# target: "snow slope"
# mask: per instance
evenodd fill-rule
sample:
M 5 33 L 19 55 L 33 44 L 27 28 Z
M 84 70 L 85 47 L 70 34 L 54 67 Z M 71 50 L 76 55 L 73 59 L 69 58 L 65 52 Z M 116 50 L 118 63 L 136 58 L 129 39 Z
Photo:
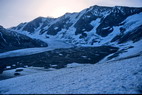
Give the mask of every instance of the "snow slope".
M 0 93 L 3 94 L 93 94 L 121 94 L 136 94 L 140 93 L 141 90 L 142 92 L 142 56 L 138 57 L 132 58 L 131 59 L 115 61 L 101 64 L 87 65 L 89 66 L 82 66 L 74 68 L 63 68 L 65 69 L 56 70 L 48 72 L 34 74 L 5 80 L 0 81 Z

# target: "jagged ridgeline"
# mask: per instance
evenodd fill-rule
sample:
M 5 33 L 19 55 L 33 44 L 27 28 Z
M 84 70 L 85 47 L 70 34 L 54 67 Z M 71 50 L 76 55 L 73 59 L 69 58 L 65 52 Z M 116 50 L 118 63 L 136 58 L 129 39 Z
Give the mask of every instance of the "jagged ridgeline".
M 32 35 L 33 34 L 37 34 L 50 38 L 50 36 L 53 36 L 59 39 L 65 40 L 67 42 L 75 44 L 92 45 L 101 45 L 110 43 L 114 42 L 118 44 L 124 43 L 128 41 L 132 41 L 134 42 L 139 41 L 142 37 L 142 31 L 141 33 L 142 27 L 142 18 L 141 20 L 142 14 L 142 8 L 130 7 L 117 6 L 113 7 L 97 6 L 96 5 L 82 11 L 78 13 L 67 13 L 64 15 L 58 18 L 47 18 L 41 17 L 37 18 L 30 22 L 24 23 L 10 29 L 20 32 L 23 31 L 27 32 Z

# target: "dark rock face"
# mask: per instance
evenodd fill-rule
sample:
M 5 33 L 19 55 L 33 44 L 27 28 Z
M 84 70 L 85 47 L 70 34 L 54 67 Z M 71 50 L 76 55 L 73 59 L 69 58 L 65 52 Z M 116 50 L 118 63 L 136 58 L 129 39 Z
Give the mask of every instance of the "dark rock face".
M 116 26 L 120 26 L 118 25 L 128 17 L 134 14 L 138 14 L 138 13 L 142 12 L 142 9 L 138 8 L 140 9 L 135 8 L 123 7 L 118 8 L 120 7 L 115 7 L 111 10 L 113 11 L 105 18 L 103 20 L 99 26 L 98 26 L 97 30 L 97 34 L 103 36 L 101 37 L 105 37 L 113 31 L 113 28 L 111 27 Z M 105 28 L 107 29 L 102 29 Z
M 88 32 L 92 30 L 93 28 L 93 27 L 90 23 L 91 21 L 96 19 L 98 17 L 92 16 L 92 14 L 88 12 L 89 13 L 84 14 L 77 22 L 75 25 L 76 30 L 75 35 L 82 34 L 86 31 Z
M 111 42 L 118 41 L 118 44 L 124 43 L 128 41 L 131 41 L 136 42 L 142 39 L 142 25 L 136 28 L 137 29 L 132 30 L 124 35 L 122 34 L 118 35 L 114 38 L 111 40 Z
M 47 26 L 50 26 L 50 22 L 54 21 L 56 19 L 52 18 L 49 18 L 39 17 L 31 21 L 26 23 L 22 23 L 20 24 L 16 27 L 10 28 L 13 30 L 19 30 L 26 31 L 32 34 L 35 33 L 36 30 L 40 29 L 42 30 L 40 30 L 42 35 L 44 32 L 43 33 L 44 29 L 43 28 Z
M 13 50 L 25 48 L 40 47 L 44 47 L 48 46 L 47 44 L 39 40 L 33 39 L 26 36 L 13 31 L 11 31 L 7 30 L 2 27 L 0 27 L 0 52 L 3 52 Z
M 31 33 L 35 31 L 33 30 L 37 28 L 41 25 L 39 24 L 42 23 L 42 19 L 45 19 L 41 17 L 40 17 L 38 18 L 37 18 L 27 24 L 23 29 L 25 31 L 30 31 Z
M 49 51 L 42 53 L 26 56 L 17 57 L 9 58 L 0 59 L 1 66 L 2 65 L 9 65 L 16 64 L 18 65 L 19 63 L 23 65 L 35 66 L 39 67 L 43 67 L 48 68 L 52 67 L 52 65 L 58 65 L 54 68 L 58 68 L 57 69 L 66 67 L 67 64 L 75 62 L 83 64 L 89 63 L 94 64 L 101 60 L 102 59 L 106 56 L 112 53 L 114 53 L 119 49 L 115 47 L 106 46 L 102 46 L 100 47 L 78 47 L 66 49 L 58 49 L 51 51 Z
M 76 29 L 75 35 L 76 34 L 77 35 L 78 34 L 82 34 L 82 33 L 91 31 L 94 27 L 90 24 L 91 22 L 92 21 L 97 19 L 98 18 L 103 18 L 103 16 L 105 15 L 101 14 L 105 12 L 108 13 L 112 10 L 111 9 L 110 7 L 104 7 L 94 6 L 92 7 L 87 9 L 86 11 L 80 18 L 75 25 Z
M 48 30 L 47 34 L 51 35 L 55 35 L 60 31 L 63 29 L 68 29 L 72 24 L 73 23 L 68 23 L 70 19 L 69 17 L 64 17 L 64 16 L 60 18 L 60 20 L 49 27 Z

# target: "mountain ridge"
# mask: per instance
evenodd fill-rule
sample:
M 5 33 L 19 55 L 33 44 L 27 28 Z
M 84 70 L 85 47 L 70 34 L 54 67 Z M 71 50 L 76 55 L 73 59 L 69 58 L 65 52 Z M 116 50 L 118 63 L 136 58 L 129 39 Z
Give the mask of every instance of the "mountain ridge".
M 103 40 L 100 40 L 106 38 L 111 34 L 118 34 L 113 38 L 110 39 L 115 39 L 123 33 L 128 29 L 126 29 L 122 26 L 127 26 L 126 28 L 129 26 L 126 22 L 127 18 L 137 15 L 141 15 L 142 9 L 141 7 L 130 7 L 118 6 L 112 7 L 100 6 L 94 5 L 96 6 L 92 6 L 89 8 L 85 9 L 80 12 L 71 13 L 67 13 L 62 16 L 58 18 L 46 18 L 40 17 L 33 20 L 28 23 L 24 23 L 24 25 L 19 25 L 16 27 L 10 29 L 21 33 L 25 32 L 28 34 L 33 35 L 35 34 L 40 36 L 41 35 L 45 37 L 43 38 L 49 38 L 54 36 L 56 40 L 57 39 L 63 40 L 76 45 L 85 45 L 85 44 L 89 45 L 93 45 L 98 44 Z M 141 27 L 142 24 L 138 25 L 140 26 L 131 26 L 130 24 L 130 27 L 136 27 L 134 28 Z M 129 23 L 137 23 L 136 21 L 132 21 Z M 110 41 L 106 43 L 113 42 L 114 42 L 114 40 Z M 116 31 L 116 30 L 120 32 L 121 33 L 116 33 Z M 139 20 L 141 20 L 140 17 Z

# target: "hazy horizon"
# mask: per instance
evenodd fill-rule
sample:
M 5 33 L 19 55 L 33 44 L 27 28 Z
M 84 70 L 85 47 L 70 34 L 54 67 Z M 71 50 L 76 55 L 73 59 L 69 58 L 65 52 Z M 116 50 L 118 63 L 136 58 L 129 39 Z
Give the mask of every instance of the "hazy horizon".
M 15 26 L 21 23 L 30 21 L 40 16 L 45 17 L 52 17 L 56 18 L 61 16 L 68 12 L 71 13 L 75 12 L 79 12 L 84 9 L 89 8 L 89 7 L 94 5 L 103 6 L 121 6 L 138 7 L 142 7 L 142 0 L 120 0 L 116 2 L 116 0 L 0 0 L 0 14 L 1 12 L 0 19 L 0 25 L 4 26 L 6 28 L 10 27 Z

